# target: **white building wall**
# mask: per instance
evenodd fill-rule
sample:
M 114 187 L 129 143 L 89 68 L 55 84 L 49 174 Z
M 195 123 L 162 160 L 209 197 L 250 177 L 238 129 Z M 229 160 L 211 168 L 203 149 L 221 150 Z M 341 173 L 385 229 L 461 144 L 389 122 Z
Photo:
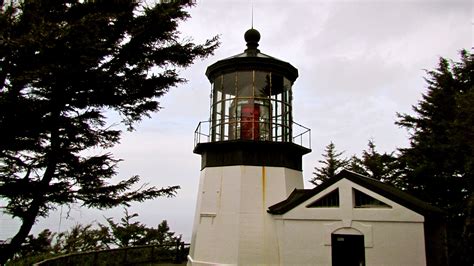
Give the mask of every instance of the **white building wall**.
M 370 222 L 365 221 L 364 225 L 372 228 L 373 241 L 371 246 L 366 245 L 365 250 L 366 266 L 372 265 L 376 266 L 383 265 L 392 266 L 407 265 L 426 265 L 425 254 L 423 230 L 423 224 L 417 223 Z M 331 265 L 331 243 L 325 243 L 325 239 L 330 238 L 330 234 L 325 229 L 328 224 L 337 223 L 342 223 L 338 221 L 283 220 L 278 220 L 278 234 L 280 246 L 281 265 Z M 351 234 L 351 232 L 343 232 L 339 231 L 338 233 Z M 358 223 L 358 221 L 353 221 L 353 223 Z
M 215 264 L 279 264 L 279 247 L 275 232 L 273 216 L 267 213 L 268 207 L 287 198 L 290 193 L 296 188 L 303 188 L 302 172 L 280 167 L 246 166 L 205 167 L 201 172 L 200 183 L 189 258 L 190 264 L 196 265 Z
M 408 265 L 426 265 L 426 260 L 424 238 L 423 223 L 403 223 L 375 222 L 371 223 L 373 230 L 373 237 L 374 243 L 372 248 L 365 248 L 367 265 L 385 265 L 389 266 Z
M 424 238 L 423 216 L 345 179 L 343 179 L 330 187 L 286 213 L 282 215 L 275 215 L 278 240 L 280 244 L 281 264 L 286 265 L 304 264 L 315 265 L 331 265 L 331 234 L 363 234 L 364 238 L 366 265 L 426 265 Z M 379 208 L 361 209 L 353 208 L 352 187 L 392 206 L 390 209 Z M 339 187 L 340 203 L 340 208 L 306 208 L 310 203 Z
M 331 265 L 330 256 L 331 258 L 331 251 L 330 246 L 325 246 L 323 242 L 324 236 L 324 221 L 306 220 L 276 220 L 278 235 L 280 246 L 280 265 Z

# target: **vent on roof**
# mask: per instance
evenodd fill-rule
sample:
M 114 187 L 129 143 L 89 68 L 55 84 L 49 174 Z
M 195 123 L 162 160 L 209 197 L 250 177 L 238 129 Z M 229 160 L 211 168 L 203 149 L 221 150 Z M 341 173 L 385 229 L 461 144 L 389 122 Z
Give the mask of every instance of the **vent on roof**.
M 364 193 L 355 189 L 353 189 L 354 203 L 354 208 L 391 208 L 391 206 Z
M 328 208 L 339 207 L 339 193 L 338 189 L 336 189 L 322 197 L 314 202 L 306 206 L 308 208 Z

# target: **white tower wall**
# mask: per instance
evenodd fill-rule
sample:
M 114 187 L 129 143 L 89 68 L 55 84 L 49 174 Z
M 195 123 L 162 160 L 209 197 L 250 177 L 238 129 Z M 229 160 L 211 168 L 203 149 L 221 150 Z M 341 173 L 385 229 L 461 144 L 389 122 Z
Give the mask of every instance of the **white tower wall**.
M 252 166 L 237 165 L 235 166 L 207 167 L 201 171 L 196 212 L 192 237 L 191 248 L 188 263 L 192 265 L 204 265 L 220 263 L 237 264 L 279 264 L 279 250 L 277 236 L 273 219 L 267 212 L 268 207 L 287 198 L 290 193 L 296 188 L 303 189 L 303 180 L 301 171 L 280 167 Z

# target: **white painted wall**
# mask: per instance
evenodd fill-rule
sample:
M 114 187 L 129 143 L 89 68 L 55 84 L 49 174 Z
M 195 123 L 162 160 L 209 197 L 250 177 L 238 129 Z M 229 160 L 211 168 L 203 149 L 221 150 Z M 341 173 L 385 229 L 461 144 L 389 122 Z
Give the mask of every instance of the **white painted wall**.
M 203 169 L 201 173 L 197 204 L 189 258 L 190 264 L 196 265 L 215 264 L 279 264 L 279 253 L 278 241 L 276 237 L 273 216 L 267 213 L 268 207 L 287 198 L 290 193 L 296 188 L 303 188 L 302 172 L 280 167 L 246 166 L 227 166 L 225 167 L 211 167 Z
M 189 261 L 191 265 L 232 264 L 331 265 L 331 234 L 363 234 L 364 238 L 366 265 L 426 265 L 423 224 L 424 220 L 423 216 L 346 179 L 341 180 L 283 215 L 271 215 L 266 212 L 268 207 L 287 198 L 294 188 L 303 188 L 301 172 L 278 167 L 235 166 L 206 168 L 201 173 L 198 198 Z M 381 208 L 361 209 L 353 208 L 353 188 L 384 202 L 393 208 Z M 307 208 L 305 207 L 336 188 L 339 188 L 340 208 Z
M 426 265 L 423 232 L 423 228 L 422 224 L 416 223 L 371 222 L 364 222 L 363 225 L 371 228 L 372 239 L 371 247 L 366 244 L 365 251 L 366 265 L 391 265 L 395 266 L 404 265 Z M 281 265 L 331 265 L 331 245 L 330 239 L 331 233 L 325 230 L 328 225 L 335 223 L 342 225 L 341 221 L 283 220 L 278 220 L 278 234 L 280 246 Z M 336 233 L 346 234 L 349 233 L 340 231 Z M 353 224 L 361 223 L 353 220 Z M 329 237 L 329 242 L 324 241 Z
M 423 224 L 424 220 L 423 216 L 345 179 L 343 179 L 322 192 L 291 210 L 286 214 L 275 216 L 280 247 L 281 265 L 303 264 L 320 265 L 331 265 L 331 234 L 363 234 L 364 238 L 366 265 L 426 265 Z M 352 187 L 390 205 L 392 209 L 353 209 Z M 306 208 L 310 203 L 339 187 L 340 203 L 340 208 Z

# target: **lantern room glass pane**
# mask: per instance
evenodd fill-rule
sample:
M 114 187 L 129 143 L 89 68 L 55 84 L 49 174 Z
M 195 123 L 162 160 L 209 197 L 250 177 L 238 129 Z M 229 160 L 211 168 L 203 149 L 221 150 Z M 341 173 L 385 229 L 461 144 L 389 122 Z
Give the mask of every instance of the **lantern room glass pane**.
M 255 82 L 254 80 L 255 88 L 255 97 L 268 97 L 270 94 L 270 73 L 266 72 L 255 71 Z
M 291 81 L 286 78 L 285 77 L 283 82 L 284 90 L 286 91 L 290 91 L 291 89 L 291 85 L 292 87 Z
M 278 74 L 272 73 L 271 78 L 271 90 L 272 95 L 280 94 L 283 92 L 284 84 L 284 77 Z
M 237 93 L 238 97 L 252 97 L 254 96 L 253 85 L 253 71 L 243 71 L 241 72 L 237 72 Z
M 222 76 L 218 76 L 214 81 L 213 84 L 214 84 L 213 88 L 215 94 L 216 91 L 222 91 L 223 82 L 222 80 Z
M 222 90 L 224 94 L 235 95 L 236 89 L 236 73 L 230 73 L 222 75 Z

